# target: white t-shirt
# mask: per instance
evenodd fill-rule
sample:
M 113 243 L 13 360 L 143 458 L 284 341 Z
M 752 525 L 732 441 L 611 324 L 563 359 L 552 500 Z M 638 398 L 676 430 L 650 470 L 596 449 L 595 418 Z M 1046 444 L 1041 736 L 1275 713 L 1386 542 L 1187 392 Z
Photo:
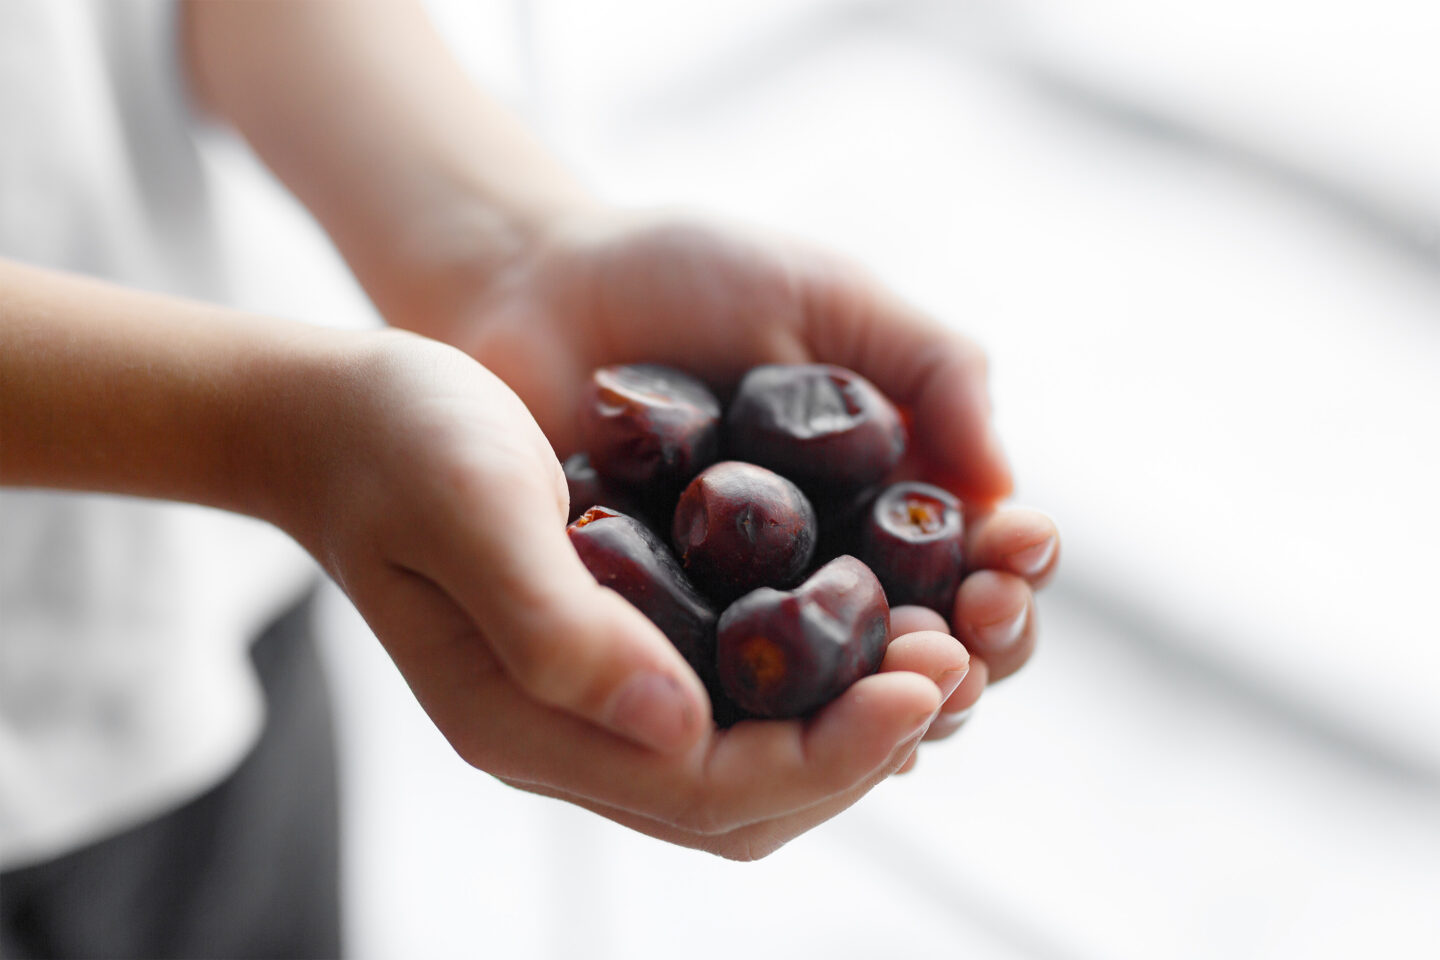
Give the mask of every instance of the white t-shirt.
M 279 532 L 259 522 L 207 509 L 124 498 L 22 490 L 0 490 L 0 868 L 43 861 L 160 814 L 203 792 L 234 768 L 258 735 L 264 705 L 248 657 L 248 644 L 267 622 L 301 594 L 315 569 L 301 550 Z M 175 45 L 176 9 L 167 1 L 5 0 L 0 15 L 0 257 L 80 272 L 138 288 L 224 301 L 225 282 Z

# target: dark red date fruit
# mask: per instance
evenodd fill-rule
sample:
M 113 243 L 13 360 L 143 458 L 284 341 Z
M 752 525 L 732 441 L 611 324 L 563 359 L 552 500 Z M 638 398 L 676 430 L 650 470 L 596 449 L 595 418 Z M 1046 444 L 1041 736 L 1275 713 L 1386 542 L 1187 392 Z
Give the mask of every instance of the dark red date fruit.
M 692 480 L 681 495 L 673 519 L 672 538 L 682 565 L 694 582 L 714 600 L 724 604 L 760 586 L 784 587 L 794 585 L 806 571 L 818 540 L 816 514 L 809 501 L 796 485 L 762 466 L 726 460 L 706 468 Z
M 764 365 L 751 369 L 741 381 L 725 419 L 731 457 L 756 463 L 782 474 L 810 493 L 858 489 L 880 482 L 898 462 L 905 449 L 905 430 L 899 411 L 877 388 L 858 374 L 841 367 L 820 364 Z
M 708 685 L 715 681 L 714 652 L 715 612 L 693 586 L 666 545 L 639 520 L 603 507 L 592 507 L 567 528 L 568 535 L 582 561 L 599 583 L 615 590 L 656 624 Z
M 945 490 L 928 484 L 909 482 L 890 485 L 874 502 L 865 525 L 861 556 L 881 581 L 890 605 L 919 604 L 935 610 L 948 621 L 954 616 L 954 601 L 964 570 L 964 525 L 960 502 Z
M 883 589 L 873 573 L 858 559 L 846 555 L 828 563 L 793 591 L 759 588 L 733 603 L 719 618 L 717 637 L 717 662 L 720 684 L 726 694 L 750 716 L 769 718 L 803 716 L 833 699 L 860 678 L 877 671 L 883 659 L 889 632 L 889 610 Z
M 582 430 L 592 464 L 601 474 L 628 484 L 678 487 L 718 457 L 721 408 L 717 399 L 701 381 L 682 372 L 658 365 L 627 365 L 602 367 L 593 373 L 583 408 Z

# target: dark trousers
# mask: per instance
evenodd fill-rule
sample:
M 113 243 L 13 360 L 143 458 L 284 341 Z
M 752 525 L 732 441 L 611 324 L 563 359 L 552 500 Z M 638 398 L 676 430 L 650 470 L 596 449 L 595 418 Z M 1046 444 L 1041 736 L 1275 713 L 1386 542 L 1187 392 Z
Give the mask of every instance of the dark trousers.
M 264 731 L 254 750 L 225 782 L 164 817 L 48 862 L 0 874 L 0 958 L 43 958 L 328 958 L 339 957 L 337 786 L 330 706 L 310 626 L 312 604 L 306 601 L 279 619 L 256 642 L 251 653 L 264 687 L 269 710 Z

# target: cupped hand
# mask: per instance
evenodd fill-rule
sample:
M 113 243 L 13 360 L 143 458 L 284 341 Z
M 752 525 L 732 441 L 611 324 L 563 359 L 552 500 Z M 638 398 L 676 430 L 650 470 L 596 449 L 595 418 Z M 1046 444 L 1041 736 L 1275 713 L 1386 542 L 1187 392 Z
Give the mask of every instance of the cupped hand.
M 692 220 L 590 214 L 557 229 L 528 247 L 469 299 L 462 299 L 443 329 L 445 338 L 476 356 L 520 394 L 562 457 L 581 447 L 576 415 L 589 371 L 608 363 L 651 362 L 670 364 L 697 374 L 722 391 L 756 363 L 827 362 L 853 368 L 872 381 L 909 412 L 911 445 L 901 472 L 946 487 L 964 499 L 970 571 L 950 616 L 900 620 L 919 629 L 948 631 L 965 643 L 977 663 L 965 685 L 951 697 L 931 736 L 936 738 L 954 730 L 987 684 L 1019 670 L 1035 646 L 1036 620 L 1033 591 L 1051 577 L 1059 554 L 1059 535 L 1053 522 L 1038 511 L 996 507 L 1011 490 L 1011 475 L 991 420 L 984 354 L 973 342 L 908 306 L 857 265 L 793 241 Z
M 406 333 L 363 335 L 320 375 L 294 386 L 293 423 L 301 438 L 295 502 L 282 521 L 323 563 L 380 639 L 430 718 L 465 760 L 507 782 L 542 795 L 560 797 L 653 836 L 742 860 L 763 855 L 847 806 L 903 763 L 968 669 L 968 654 L 949 635 L 921 630 L 894 639 L 880 674 L 866 678 L 808 720 L 744 722 L 722 732 L 710 722 L 707 695 L 695 674 L 658 630 L 618 595 L 597 585 L 578 559 L 564 532 L 566 484 L 549 442 L 518 397 L 495 376 L 457 350 Z

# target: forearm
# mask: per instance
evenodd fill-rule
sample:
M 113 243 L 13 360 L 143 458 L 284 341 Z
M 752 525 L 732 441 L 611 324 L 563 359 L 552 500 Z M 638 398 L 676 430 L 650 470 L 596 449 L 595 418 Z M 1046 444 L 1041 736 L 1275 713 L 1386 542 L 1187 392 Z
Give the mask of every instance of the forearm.
M 234 126 L 324 227 L 385 317 L 431 335 L 427 319 L 452 314 L 451 290 L 467 291 L 556 217 L 590 203 L 583 190 L 513 117 L 475 88 L 452 57 L 415 2 L 352 3 L 210 2 L 185 5 L 182 36 L 193 89 L 204 108 Z
M 132 291 L 99 282 L 0 260 L 0 484 L 109 492 L 186 501 L 233 510 L 281 523 L 287 514 L 276 493 L 303 493 L 306 477 L 295 451 L 303 449 L 307 399 L 298 384 L 321 389 L 323 371 L 334 367 L 342 335 L 272 319 L 252 317 L 198 303 Z

